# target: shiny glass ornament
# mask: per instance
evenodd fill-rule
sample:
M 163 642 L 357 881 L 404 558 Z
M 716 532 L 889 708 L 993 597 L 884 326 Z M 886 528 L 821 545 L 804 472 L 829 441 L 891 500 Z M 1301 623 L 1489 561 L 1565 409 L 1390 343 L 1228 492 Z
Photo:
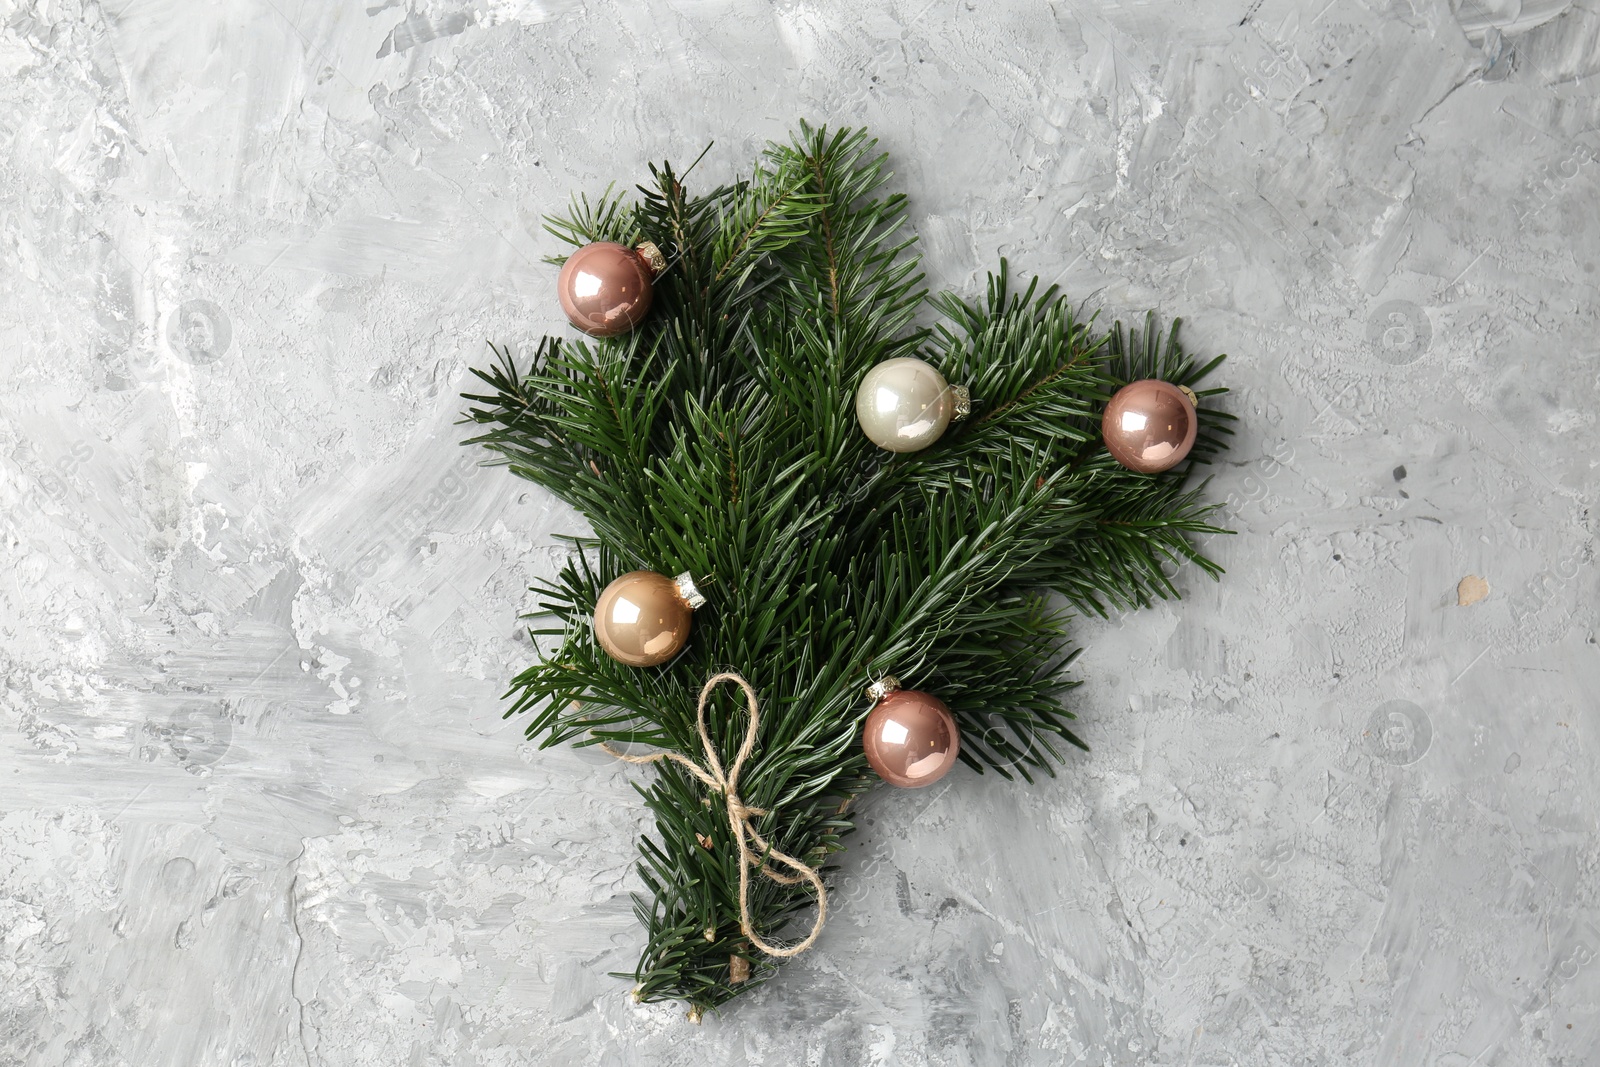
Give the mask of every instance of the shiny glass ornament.
M 576 328 L 596 337 L 611 337 L 633 328 L 646 316 L 653 298 L 653 279 L 666 265 L 661 253 L 653 243 L 645 242 L 635 249 L 613 242 L 596 242 L 584 246 L 571 254 L 562 267 L 557 281 L 558 297 L 563 311 Z
M 868 762 L 879 776 L 893 785 L 910 788 L 926 786 L 940 779 L 955 765 L 959 752 L 959 733 L 955 720 L 946 705 L 936 697 L 921 691 L 894 689 L 881 698 L 868 715 L 864 724 L 863 743 Z
M 877 364 L 867 372 L 856 394 L 856 413 L 863 432 L 879 447 L 895 452 L 911 452 L 927 447 L 940 438 L 952 420 L 964 417 L 971 408 L 966 387 L 949 385 L 938 370 L 924 361 L 913 357 L 900 357 Z
M 1196 440 L 1198 423 L 1194 394 L 1185 388 L 1155 378 L 1131 382 L 1117 391 L 1105 409 L 1102 420 L 1102 436 L 1108 450 L 1117 462 L 1131 470 L 1142 473 L 1157 473 L 1174 467 L 1188 456 Z
M 639 667 L 655 666 L 670 660 L 682 650 L 689 637 L 693 610 L 705 602 L 686 573 L 673 580 L 656 572 L 640 570 L 627 573 L 610 582 L 597 599 L 593 626 L 596 639 L 606 653 L 625 665 Z

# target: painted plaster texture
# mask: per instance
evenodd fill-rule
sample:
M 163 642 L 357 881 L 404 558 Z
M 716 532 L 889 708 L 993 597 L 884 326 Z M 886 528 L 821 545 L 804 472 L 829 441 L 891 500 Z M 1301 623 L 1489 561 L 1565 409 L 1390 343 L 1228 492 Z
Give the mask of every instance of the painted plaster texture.
M 328 0 L 0 0 L 0 1063 L 84 1067 L 331 1067 L 740 1064 L 1585 1065 L 1600 1063 L 1595 515 L 1600 281 L 1600 9 L 1593 0 L 1319 0 L 807 3 L 794 0 Z M 871 126 L 892 156 L 933 285 L 975 294 L 1001 256 L 1108 314 L 1177 314 L 1197 351 L 1224 351 L 1238 444 L 1209 487 L 1237 534 L 1210 540 L 1227 580 L 1180 575 L 1184 602 L 1082 625 L 1076 712 L 1093 751 L 1032 788 L 959 769 L 933 789 L 870 798 L 822 942 L 774 982 L 696 1028 L 671 1006 L 633 1006 L 621 979 L 641 943 L 629 906 L 635 837 L 649 826 L 623 768 L 596 754 L 533 751 L 501 716 L 504 683 L 532 654 L 517 618 L 582 521 L 546 493 L 475 464 L 454 421 L 487 339 L 519 345 L 562 327 L 540 214 L 714 143 L 703 178 L 727 178 L 800 119 Z

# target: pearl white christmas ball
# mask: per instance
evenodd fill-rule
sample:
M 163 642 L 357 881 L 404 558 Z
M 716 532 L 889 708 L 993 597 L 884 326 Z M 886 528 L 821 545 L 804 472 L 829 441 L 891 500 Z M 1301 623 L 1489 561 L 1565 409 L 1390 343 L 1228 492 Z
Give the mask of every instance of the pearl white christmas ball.
M 856 399 L 856 413 L 863 432 L 879 447 L 895 452 L 911 452 L 925 448 L 939 439 L 958 412 L 959 395 L 936 368 L 915 357 L 900 357 L 879 363 L 868 371 L 859 388 Z

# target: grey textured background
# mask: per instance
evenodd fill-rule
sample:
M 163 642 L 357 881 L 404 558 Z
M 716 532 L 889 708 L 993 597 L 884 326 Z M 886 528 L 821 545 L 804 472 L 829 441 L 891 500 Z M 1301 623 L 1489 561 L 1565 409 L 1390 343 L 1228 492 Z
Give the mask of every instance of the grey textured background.
M 1377 1064 L 1442 1066 L 1600 1063 L 1594 535 L 1600 12 L 1593 0 L 1122 2 L 411 1 L 0 0 L 0 416 L 0 702 L 0 1063 L 206 1067 L 582 1064 Z M 1105 310 L 1177 313 L 1199 351 L 1224 351 L 1242 434 L 1212 487 L 1239 533 L 1210 545 L 1231 572 L 1220 586 L 1186 575 L 1186 602 L 1082 628 L 1084 686 L 1072 701 L 1095 753 L 1033 789 L 959 770 L 933 790 L 872 798 L 823 941 L 776 982 L 696 1029 L 670 1006 L 636 1007 L 606 970 L 631 966 L 640 939 L 626 903 L 640 812 L 625 771 L 597 756 L 530 752 L 500 715 L 503 681 L 530 656 L 516 621 L 530 576 L 552 572 L 575 515 L 456 447 L 458 394 L 487 337 L 516 344 L 559 326 L 540 213 L 716 141 L 707 176 L 727 176 L 797 119 L 870 124 L 893 154 L 934 283 L 973 292 L 999 255 Z M 1488 597 L 1462 607 L 1456 584 L 1470 573 L 1488 582 Z

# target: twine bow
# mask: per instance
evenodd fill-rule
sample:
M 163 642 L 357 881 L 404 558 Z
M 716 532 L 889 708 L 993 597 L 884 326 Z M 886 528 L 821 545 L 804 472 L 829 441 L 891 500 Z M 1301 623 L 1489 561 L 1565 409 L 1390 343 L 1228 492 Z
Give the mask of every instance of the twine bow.
M 772 847 L 754 827 L 753 819 L 769 812 L 745 804 L 737 793 L 738 776 L 757 739 L 759 720 L 757 695 L 749 683 L 736 672 L 722 672 L 710 678 L 701 690 L 697 711 L 697 729 L 705 754 L 704 767 L 680 753 L 665 751 L 639 756 L 625 754 L 602 742 L 599 746 L 610 754 L 629 763 L 644 764 L 665 760 L 675 761 L 710 788 L 724 796 L 729 823 L 739 850 L 739 918 L 742 932 L 756 948 L 772 957 L 793 957 L 809 949 L 818 938 L 826 918 L 826 893 L 821 877 L 813 867 Z M 758 867 L 769 880 L 787 885 L 808 881 L 817 891 L 817 916 L 807 938 L 789 948 L 771 944 L 757 935 L 749 916 L 749 868 Z M 735 682 L 746 694 L 749 721 L 743 742 L 731 767 L 724 771 L 716 748 L 707 732 L 706 709 L 711 692 L 722 682 Z M 791 875 L 774 870 L 767 861 L 775 861 L 795 872 Z

